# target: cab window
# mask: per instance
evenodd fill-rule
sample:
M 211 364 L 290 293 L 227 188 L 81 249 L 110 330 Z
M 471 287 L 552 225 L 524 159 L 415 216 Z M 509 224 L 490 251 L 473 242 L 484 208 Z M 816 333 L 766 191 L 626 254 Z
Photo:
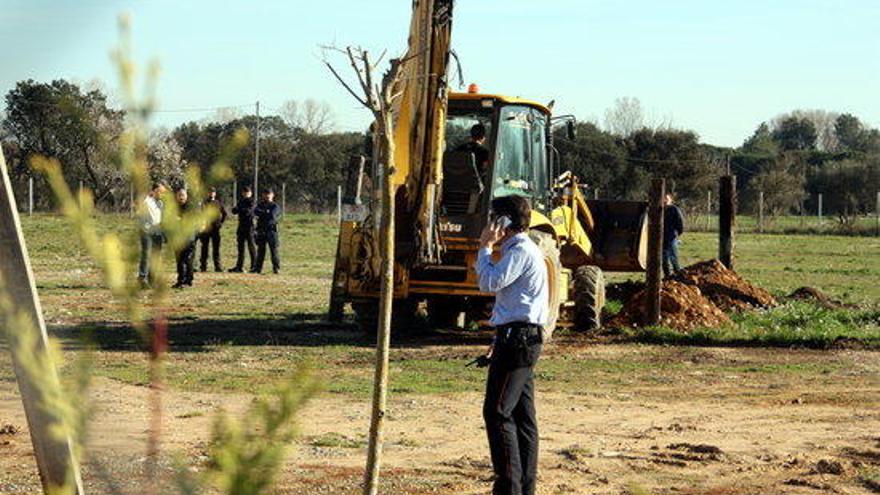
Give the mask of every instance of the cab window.
M 501 109 L 498 127 L 497 142 L 492 190 L 493 197 L 509 195 L 520 195 L 532 198 L 537 208 L 541 209 L 547 194 L 546 118 L 542 112 L 527 106 L 508 105 Z

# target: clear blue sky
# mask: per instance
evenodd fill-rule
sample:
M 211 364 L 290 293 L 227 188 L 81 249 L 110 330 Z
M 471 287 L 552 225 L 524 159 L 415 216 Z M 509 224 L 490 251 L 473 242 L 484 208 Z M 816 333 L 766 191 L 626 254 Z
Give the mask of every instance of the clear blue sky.
M 478 82 L 484 91 L 511 94 L 542 101 L 557 99 L 557 110 L 600 120 L 617 96 L 638 96 L 650 118 L 671 118 L 675 126 L 696 130 L 707 143 L 738 146 L 761 121 L 798 107 L 853 112 L 870 125 L 880 128 L 880 1 L 750 0 L 731 1 L 673 0 L 590 1 L 457 0 L 453 34 L 454 46 L 462 61 L 467 82 Z M 121 11 L 131 14 L 136 55 L 142 63 L 156 57 L 163 67 L 158 94 L 163 109 L 180 109 L 243 105 L 259 99 L 269 112 L 288 99 L 316 98 L 331 103 L 339 130 L 363 129 L 369 118 L 332 79 L 320 63 L 319 44 L 360 44 L 377 51 L 387 47 L 394 54 L 404 50 L 410 12 L 408 0 L 304 0 L 233 2 L 218 0 L 0 0 L 0 90 L 4 95 L 18 80 L 66 78 L 80 82 L 101 79 L 111 90 L 117 83 L 108 53 L 117 42 L 116 17 Z M 208 116 L 210 112 L 171 112 L 159 115 L 158 123 L 167 126 Z

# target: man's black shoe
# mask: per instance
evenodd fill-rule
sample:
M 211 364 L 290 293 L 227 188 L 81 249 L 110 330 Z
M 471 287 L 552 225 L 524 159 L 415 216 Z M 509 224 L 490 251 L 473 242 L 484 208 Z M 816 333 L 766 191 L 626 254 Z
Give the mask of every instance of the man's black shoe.
M 171 288 L 176 289 L 183 289 L 185 286 L 185 284 L 181 283 L 175 283 L 175 284 L 171 286 Z
M 244 271 L 240 268 L 236 267 L 228 270 L 228 272 L 233 273 L 241 273 Z
M 279 274 L 280 270 L 281 269 L 275 268 L 273 270 L 274 275 L 275 274 Z

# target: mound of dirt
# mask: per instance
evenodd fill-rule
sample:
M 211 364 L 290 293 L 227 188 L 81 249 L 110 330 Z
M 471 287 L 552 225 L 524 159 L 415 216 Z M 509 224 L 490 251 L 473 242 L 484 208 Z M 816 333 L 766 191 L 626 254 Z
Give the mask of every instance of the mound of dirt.
M 676 280 L 668 280 L 663 282 L 661 293 L 661 325 L 680 330 L 688 330 L 699 327 L 714 327 L 732 322 L 728 316 L 722 311 L 710 300 L 705 297 L 697 286 L 686 284 Z M 642 326 L 644 319 L 646 290 L 642 290 L 626 302 L 620 312 L 607 323 L 608 327 L 614 328 Z
M 828 309 L 853 308 L 857 306 L 838 301 L 831 298 L 816 288 L 810 287 L 800 287 L 787 296 L 788 299 L 807 301 L 811 302 Z
M 622 302 L 625 302 L 629 300 L 640 291 L 644 289 L 645 284 L 641 281 L 629 280 L 608 284 L 606 287 L 606 300 L 614 300 Z
M 737 311 L 778 306 L 778 302 L 769 292 L 747 281 L 715 259 L 701 262 L 691 265 L 674 274 L 671 279 L 690 285 L 698 287 L 704 296 L 710 300 L 719 308 L 725 311 Z

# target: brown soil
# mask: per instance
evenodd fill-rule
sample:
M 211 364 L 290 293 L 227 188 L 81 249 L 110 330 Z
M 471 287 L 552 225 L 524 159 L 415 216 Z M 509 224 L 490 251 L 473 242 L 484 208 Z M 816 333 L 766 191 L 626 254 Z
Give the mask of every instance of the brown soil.
M 659 364 L 684 366 L 674 379 L 657 381 L 613 381 L 587 389 L 573 385 L 571 392 L 547 391 L 548 383 L 562 378 L 545 376 L 538 364 L 537 403 L 541 433 L 538 495 L 650 493 L 657 495 L 761 494 L 794 495 L 818 493 L 872 494 L 866 474 L 880 470 L 880 420 L 876 353 L 861 351 L 828 351 L 740 349 L 670 349 L 661 347 L 610 345 L 578 350 L 578 360 L 631 360 L 635 356 L 648 356 Z M 390 396 L 382 474 L 382 493 L 406 495 L 433 494 L 484 495 L 490 491 L 490 465 L 482 423 L 480 392 Z M 276 494 L 319 495 L 358 495 L 364 461 L 364 440 L 369 424 L 370 401 L 326 395 L 314 399 L 301 417 L 302 434 L 280 474 Z M 142 493 L 145 433 L 149 415 L 147 388 L 98 378 L 89 397 L 97 411 L 91 430 L 89 456 L 84 471 L 88 494 Z M 212 394 L 168 390 L 164 395 L 163 450 L 179 453 L 192 472 L 204 471 L 205 447 L 215 410 L 222 408 L 236 414 L 249 404 L 250 395 Z M 26 423 L 13 383 L 0 382 L 0 425 L 9 424 L 16 433 L 1 435 L 0 440 L 0 494 L 40 494 Z M 828 374 L 745 373 L 736 369 L 750 364 L 800 362 L 807 360 L 843 370 Z M 326 445 L 318 440 L 330 436 L 351 440 L 353 447 Z M 174 461 L 161 464 L 164 474 L 172 473 Z M 114 479 L 119 489 L 114 490 L 104 478 Z
M 700 327 L 714 327 L 731 323 L 730 318 L 712 302 L 703 295 L 698 287 L 673 280 L 663 281 L 661 292 L 661 325 L 671 328 L 685 331 Z M 644 318 L 646 291 L 642 290 L 626 303 L 622 309 L 606 326 L 613 328 L 628 327 L 637 327 L 643 324 Z
M 816 288 L 804 286 L 797 289 L 787 296 L 788 299 L 807 301 L 812 302 L 828 309 L 857 308 L 857 305 L 848 304 L 831 298 Z
M 746 310 L 765 307 L 772 307 L 778 304 L 774 297 L 767 291 L 752 284 L 716 260 L 709 260 L 690 265 L 663 281 L 661 292 L 661 325 L 684 331 L 699 327 L 714 327 L 732 322 L 725 312 Z M 615 293 L 624 296 L 638 289 L 636 293 L 627 299 L 621 311 L 607 323 L 608 328 L 639 327 L 644 322 L 645 298 L 644 283 L 619 284 L 614 289 Z
M 691 265 L 674 274 L 671 279 L 698 287 L 704 295 L 723 311 L 745 310 L 778 306 L 778 304 L 774 297 L 767 291 L 752 284 L 738 275 L 735 271 L 729 269 L 716 259 L 712 259 Z

